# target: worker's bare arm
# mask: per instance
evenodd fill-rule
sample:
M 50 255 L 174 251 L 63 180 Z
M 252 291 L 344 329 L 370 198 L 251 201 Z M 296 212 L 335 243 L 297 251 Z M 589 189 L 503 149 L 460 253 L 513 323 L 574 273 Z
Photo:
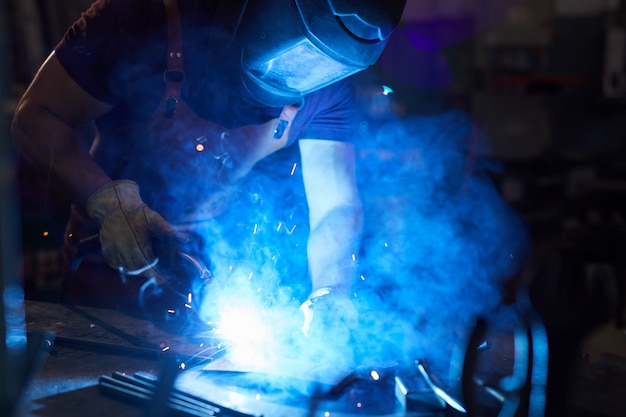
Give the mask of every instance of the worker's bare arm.
M 83 205 L 88 197 L 103 185 L 110 182 L 109 178 L 93 160 L 77 135 L 77 129 L 94 120 L 111 109 L 110 105 L 96 99 L 79 86 L 70 76 L 61 65 L 53 52 L 42 66 L 16 108 L 12 125 L 12 137 L 23 156 L 33 164 L 36 169 L 46 176 L 54 187 L 64 192 L 76 203 Z

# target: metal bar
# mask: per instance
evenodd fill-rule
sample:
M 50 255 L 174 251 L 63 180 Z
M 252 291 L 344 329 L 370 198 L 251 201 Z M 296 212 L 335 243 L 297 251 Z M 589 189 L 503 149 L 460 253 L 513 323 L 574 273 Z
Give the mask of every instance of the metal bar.
M 139 405 L 149 404 L 152 400 L 153 396 L 145 392 L 130 384 L 125 384 L 120 381 L 116 381 L 112 379 L 102 379 L 107 377 L 102 377 L 99 382 L 99 388 L 103 393 L 114 396 Z M 217 414 L 211 413 L 207 413 L 184 406 L 173 401 L 166 401 L 166 407 L 177 416 L 186 417 L 212 417 Z
M 99 386 L 105 393 L 114 395 L 123 399 L 143 403 L 147 405 L 153 401 L 159 382 L 159 378 L 151 374 L 139 372 L 131 376 L 118 371 L 109 376 L 101 376 L 99 380 Z M 198 416 L 205 417 L 209 416 L 238 417 L 256 417 L 253 415 L 227 408 L 220 405 L 197 396 L 185 393 L 175 388 L 172 388 L 164 405 L 169 409 L 175 409 L 174 411 L 187 413 L 186 416 Z
M 182 403 L 186 403 L 194 407 L 202 408 L 213 413 L 220 413 L 220 408 L 206 401 L 201 401 L 186 395 L 181 394 L 180 392 L 172 391 L 170 397 Z M 150 383 L 136 377 L 116 371 L 112 376 L 113 379 L 127 383 L 146 390 L 152 392 L 156 389 L 156 385 L 154 383 Z
M 195 400 L 203 403 L 217 408 L 221 410 L 221 412 L 228 416 L 235 417 L 254 417 L 254 415 L 242 412 L 236 410 L 228 409 L 218 404 L 201 397 L 188 393 L 184 392 L 180 390 L 175 387 L 172 388 L 172 393 L 184 396 L 186 398 L 189 400 Z M 159 378 L 154 375 L 146 373 L 139 372 L 134 374 L 136 378 L 148 382 L 157 383 Z

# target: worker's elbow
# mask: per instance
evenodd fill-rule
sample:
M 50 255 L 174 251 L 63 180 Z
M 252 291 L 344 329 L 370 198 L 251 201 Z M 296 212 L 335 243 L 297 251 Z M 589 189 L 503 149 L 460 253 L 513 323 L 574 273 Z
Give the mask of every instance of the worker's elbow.
M 29 116 L 27 116 L 28 110 L 21 101 L 15 110 L 11 121 L 10 130 L 10 135 L 13 141 L 14 145 L 18 147 L 18 149 L 22 149 L 26 140 L 28 136 L 28 128 L 27 130 Z
M 36 144 L 39 132 L 46 124 L 43 115 L 44 110 L 27 100 L 23 99 L 17 106 L 13 115 L 10 127 L 10 134 L 14 145 L 20 153 L 28 153 Z

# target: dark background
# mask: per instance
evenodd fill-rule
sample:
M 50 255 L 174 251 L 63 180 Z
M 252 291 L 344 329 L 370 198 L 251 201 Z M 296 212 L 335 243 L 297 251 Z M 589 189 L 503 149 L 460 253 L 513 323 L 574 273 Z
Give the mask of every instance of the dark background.
M 625 322 L 626 186 L 626 42 L 621 37 L 626 26 L 626 1 L 600 2 L 595 0 L 509 1 L 442 2 L 409 0 L 403 23 L 378 64 L 371 71 L 373 79 L 394 87 L 393 112 L 399 117 L 436 114 L 453 109 L 467 112 L 488 136 L 492 159 L 502 162 L 502 168 L 493 178 L 502 198 L 516 210 L 527 225 L 533 244 L 532 254 L 521 274 L 529 274 L 535 307 L 541 314 L 554 340 L 552 370 L 557 375 L 569 375 L 581 358 L 586 377 L 572 391 L 593 380 L 610 393 L 625 382 L 617 370 L 626 356 Z M 54 301 L 61 280 L 60 251 L 68 203 L 48 188 L 46 180 L 34 175 L 19 159 L 16 164 L 22 272 L 27 298 Z M 83 0 L 15 0 L 5 2 L 10 24 L 7 72 L 10 87 L 3 105 L 4 116 L 9 121 L 15 105 L 37 69 L 68 26 L 91 2 Z M 612 403 L 590 394 L 578 396 L 580 408 L 592 415 L 617 415 Z M 437 46 L 430 50 L 418 50 L 408 34 L 416 31 L 426 36 Z M 584 368 L 591 362 L 607 368 Z M 571 395 L 571 389 L 554 395 Z M 598 374 L 614 379 L 598 379 Z

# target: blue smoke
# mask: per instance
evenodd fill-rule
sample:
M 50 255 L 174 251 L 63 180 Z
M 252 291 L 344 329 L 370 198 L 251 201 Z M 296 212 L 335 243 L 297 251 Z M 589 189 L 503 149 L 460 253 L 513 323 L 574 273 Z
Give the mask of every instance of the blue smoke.
M 516 319 L 503 308 L 504 285 L 518 273 L 527 259 L 530 240 L 518 215 L 502 200 L 491 178 L 498 174 L 499 164 L 488 160 L 487 138 L 464 111 L 448 111 L 440 114 L 364 122 L 361 131 L 366 140 L 360 144 L 360 172 L 362 196 L 366 209 L 366 230 L 361 263 L 365 272 L 361 287 L 379 304 L 369 323 L 375 328 L 395 329 L 393 345 L 402 347 L 401 352 L 394 352 L 410 362 L 422 356 L 436 363 L 447 363 L 454 345 L 459 343 L 477 316 L 489 317 L 499 325 L 510 328 Z
M 491 178 L 498 173 L 499 165 L 488 160 L 487 139 L 466 113 L 451 110 L 441 114 L 406 118 L 376 118 L 363 123 L 357 148 L 360 186 L 366 218 L 362 253 L 358 257 L 361 275 L 356 281 L 353 301 L 361 313 L 360 329 L 353 335 L 353 346 L 343 348 L 352 350 L 359 362 L 371 364 L 399 361 L 410 363 L 419 358 L 426 358 L 444 372 L 453 350 L 478 316 L 489 317 L 505 327 L 515 323 L 512 315 L 503 313 L 503 286 L 519 272 L 528 256 L 529 242 L 523 223 L 517 215 L 501 198 Z M 304 358 L 303 344 L 312 352 L 337 349 L 325 345 L 326 341 L 303 340 L 298 330 L 303 320 L 298 308 L 311 289 L 307 275 L 306 250 L 308 215 L 300 174 L 297 147 L 291 147 L 259 163 L 233 196 L 230 209 L 206 230 L 206 258 L 210 259 L 214 280 L 205 290 L 201 314 L 207 320 L 233 324 L 236 308 L 246 313 L 238 319 L 241 324 L 255 323 L 254 333 L 248 328 L 243 335 L 253 336 L 256 350 L 264 345 L 273 352 L 249 354 L 248 358 L 258 365 L 273 358 L 275 368 L 277 358 Z M 336 363 L 345 356 L 328 358 Z M 311 361 L 324 362 L 317 355 Z

